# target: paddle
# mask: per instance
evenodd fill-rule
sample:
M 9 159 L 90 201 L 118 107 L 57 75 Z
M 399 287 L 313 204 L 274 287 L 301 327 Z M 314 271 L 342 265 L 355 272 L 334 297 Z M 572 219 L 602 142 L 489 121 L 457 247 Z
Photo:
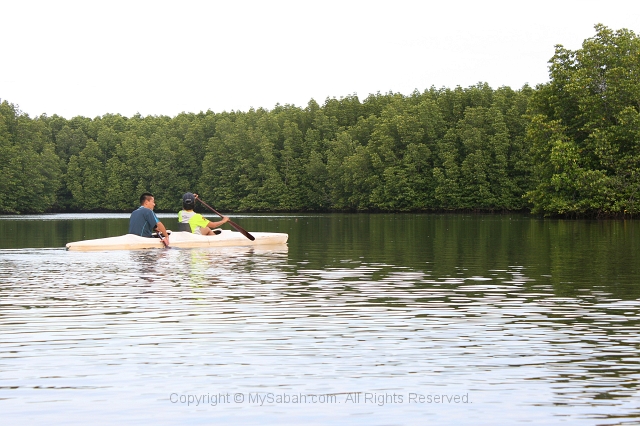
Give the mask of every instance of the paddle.
M 165 248 L 170 248 L 167 243 L 166 240 L 166 239 L 163 233 L 158 231 L 157 234 L 159 238 L 163 244 Z
M 255 237 L 238 225 L 229 219 L 227 223 L 241 233 L 250 240 L 253 241 L 255 240 Z M 198 197 L 195 198 L 199 201 L 213 212 L 221 217 L 225 217 L 222 215 L 202 200 Z

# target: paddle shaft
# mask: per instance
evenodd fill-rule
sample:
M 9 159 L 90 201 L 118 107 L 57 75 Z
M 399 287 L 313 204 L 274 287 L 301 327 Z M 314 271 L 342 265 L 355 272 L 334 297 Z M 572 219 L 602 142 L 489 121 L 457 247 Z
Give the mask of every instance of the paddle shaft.
M 238 225 L 229 219 L 227 223 L 241 233 L 250 240 L 253 241 L 255 240 L 255 237 Z M 202 200 L 199 198 L 196 199 L 199 201 L 213 212 L 223 218 L 225 217 Z
M 166 241 L 166 238 L 162 232 L 158 231 L 157 234 L 159 238 L 163 244 L 165 248 L 169 248 L 169 247 Z

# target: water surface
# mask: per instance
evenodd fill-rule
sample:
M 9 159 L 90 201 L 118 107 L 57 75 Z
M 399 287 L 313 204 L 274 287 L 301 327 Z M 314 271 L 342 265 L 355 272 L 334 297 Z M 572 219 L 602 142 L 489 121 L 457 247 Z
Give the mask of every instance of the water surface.
M 637 424 L 640 420 L 640 363 L 637 355 L 640 348 L 639 228 L 637 222 L 545 220 L 517 215 L 237 215 L 232 218 L 249 231 L 286 232 L 291 236 L 287 246 L 270 248 L 185 249 L 88 252 L 64 251 L 65 242 L 126 233 L 128 215 L 49 215 L 0 218 L 0 404 L 4 424 L 112 424 L 116 423 L 161 424 L 369 424 Z M 160 217 L 172 229 L 174 214 Z

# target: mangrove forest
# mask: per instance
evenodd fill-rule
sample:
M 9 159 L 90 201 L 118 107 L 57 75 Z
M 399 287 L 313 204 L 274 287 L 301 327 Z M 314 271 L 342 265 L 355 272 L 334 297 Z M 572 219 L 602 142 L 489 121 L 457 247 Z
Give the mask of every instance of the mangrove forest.
M 585 40 L 579 50 L 569 50 L 558 44 L 549 63 L 549 82 L 535 86 L 493 88 L 483 82 L 467 88 L 431 88 L 406 95 L 391 92 L 372 94 L 362 99 L 355 95 L 326 99 L 322 105 L 311 99 L 305 107 L 279 104 L 269 110 L 260 108 L 246 111 L 183 113 L 174 117 L 109 114 L 96 118 L 48 116 L 31 117 L 7 100 L 0 101 L 0 213 L 83 212 L 127 212 L 136 209 L 141 192 L 154 193 L 157 211 L 178 211 L 184 191 L 196 192 L 219 210 L 269 212 L 349 211 L 392 212 L 471 211 L 492 212 L 527 211 L 548 216 L 583 217 L 631 217 L 640 210 L 640 40 L 633 31 L 596 25 L 594 36 Z

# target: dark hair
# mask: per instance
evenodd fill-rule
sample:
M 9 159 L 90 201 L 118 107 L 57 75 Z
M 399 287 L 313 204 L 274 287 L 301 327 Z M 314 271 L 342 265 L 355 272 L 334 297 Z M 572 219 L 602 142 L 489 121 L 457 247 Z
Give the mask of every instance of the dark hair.
M 147 200 L 154 197 L 153 194 L 146 192 L 140 196 L 140 205 L 144 204 Z

